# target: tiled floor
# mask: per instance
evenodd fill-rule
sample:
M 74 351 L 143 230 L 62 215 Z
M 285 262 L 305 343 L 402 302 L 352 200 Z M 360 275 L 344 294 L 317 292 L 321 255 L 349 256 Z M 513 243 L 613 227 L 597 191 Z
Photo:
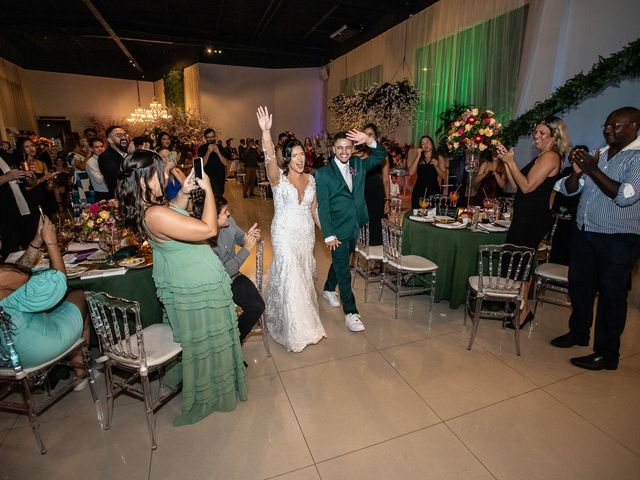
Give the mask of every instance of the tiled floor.
M 249 365 L 249 399 L 231 413 L 215 413 L 195 425 L 176 428 L 171 423 L 181 404 L 180 395 L 157 413 L 158 450 L 150 452 L 142 404 L 124 396 L 117 400 L 112 430 L 104 432 L 97 427 L 88 391 L 72 394 L 42 416 L 42 430 L 49 453 L 40 457 L 26 418 L 0 412 L 0 479 L 270 479 L 291 480 L 378 479 L 640 479 L 640 290 L 636 276 L 622 348 L 623 359 L 617 371 L 588 372 L 573 367 L 567 359 L 588 352 L 589 348 L 555 349 L 547 341 L 565 331 L 568 309 L 546 304 L 539 312 L 532 332 L 522 331 L 522 357 L 514 355 L 513 333 L 488 320 L 483 323 L 472 351 L 465 350 L 470 328 L 462 325 L 462 310 L 450 310 L 446 303 L 436 304 L 429 315 L 425 296 L 401 299 L 399 319 L 393 320 L 393 297 L 386 292 L 379 304 L 374 293 L 364 305 L 362 279 L 356 283 L 356 295 L 367 331 L 357 334 L 346 331 L 340 311 L 320 300 L 321 315 L 329 338 L 299 354 L 288 353 L 271 341 L 272 357 L 267 358 L 260 337 L 254 335 L 243 348 Z M 233 185 L 227 195 L 238 224 L 245 226 L 258 220 L 267 243 L 266 266 L 270 261 L 269 229 L 272 202 L 255 199 L 243 200 Z M 317 234 L 315 253 L 318 263 L 318 292 L 330 260 Z M 244 267 L 247 273 L 253 272 L 253 256 Z M 104 400 L 104 388 L 100 380 L 100 392 Z

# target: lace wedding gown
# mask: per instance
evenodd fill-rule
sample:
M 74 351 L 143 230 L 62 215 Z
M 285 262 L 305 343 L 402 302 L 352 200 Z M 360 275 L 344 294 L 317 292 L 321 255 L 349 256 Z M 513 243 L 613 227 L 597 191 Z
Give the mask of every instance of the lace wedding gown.
M 275 212 L 271 227 L 271 235 L 273 250 L 273 258 L 268 282 L 265 314 L 268 330 L 274 340 L 283 345 L 288 351 L 301 352 L 307 345 L 317 343 L 327 335 L 319 318 L 318 303 L 314 283 L 316 272 L 316 265 L 313 253 L 315 238 L 312 204 L 316 193 L 314 177 L 310 176 L 301 201 L 297 189 L 289 181 L 286 176 L 280 173 L 280 181 L 273 189 L 274 208 Z

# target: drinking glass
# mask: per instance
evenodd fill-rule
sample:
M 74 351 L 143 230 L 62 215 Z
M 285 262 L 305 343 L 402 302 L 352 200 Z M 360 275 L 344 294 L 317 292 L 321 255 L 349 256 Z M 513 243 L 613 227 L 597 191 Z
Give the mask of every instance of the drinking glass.
M 426 210 L 429 206 L 430 202 L 428 197 L 420 197 L 419 201 L 419 205 L 421 210 L 419 212 L 421 216 L 425 216 L 426 214 Z
M 453 191 L 449 194 L 449 198 L 451 202 L 454 209 L 457 208 L 457 203 L 459 199 L 459 195 L 458 191 Z
M 486 209 L 491 209 L 493 206 L 493 201 L 491 198 L 485 197 L 483 201 L 483 207 Z
M 99 248 L 103 251 L 109 255 L 107 262 L 107 265 L 114 265 L 113 256 L 119 243 L 119 237 L 117 229 L 113 228 L 100 233 L 99 239 Z

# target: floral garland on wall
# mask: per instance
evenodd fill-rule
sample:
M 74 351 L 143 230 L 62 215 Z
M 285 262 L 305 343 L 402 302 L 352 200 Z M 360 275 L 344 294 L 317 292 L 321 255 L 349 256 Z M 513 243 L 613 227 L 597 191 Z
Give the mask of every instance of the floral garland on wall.
M 420 91 L 412 85 L 406 79 L 395 83 L 373 84 L 365 90 L 356 91 L 350 95 L 339 94 L 328 103 L 328 110 L 333 115 L 336 127 L 342 130 L 348 130 L 354 128 L 362 128 L 367 122 L 375 123 L 381 132 L 387 135 L 394 131 L 398 126 L 415 126 L 416 114 L 421 96 Z
M 617 84 L 624 78 L 640 76 L 640 38 L 624 46 L 622 50 L 605 58 L 601 57 L 586 75 L 581 72 L 556 89 L 552 96 L 545 100 L 534 104 L 533 108 L 509 123 L 503 131 L 502 138 L 504 143 L 509 146 L 515 145 L 520 137 L 531 132 L 538 121 L 552 115 L 558 115 L 581 103 L 587 97 L 597 93 L 605 87 Z

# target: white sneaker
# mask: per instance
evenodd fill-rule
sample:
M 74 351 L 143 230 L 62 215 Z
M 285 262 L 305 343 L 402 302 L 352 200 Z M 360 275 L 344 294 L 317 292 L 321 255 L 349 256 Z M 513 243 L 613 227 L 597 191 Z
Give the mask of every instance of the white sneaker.
M 323 291 L 322 295 L 324 299 L 328 301 L 329 304 L 333 307 L 340 307 L 341 303 L 340 302 L 339 297 L 335 292 L 331 291 Z
M 73 391 L 78 392 L 85 390 L 89 383 L 89 378 L 87 375 L 80 383 L 73 388 Z M 94 381 L 95 381 L 102 376 L 102 373 L 98 371 L 94 368 L 93 371 Z
M 365 330 L 365 326 L 361 321 L 360 314 L 357 313 L 345 314 L 345 324 L 348 329 L 353 332 L 359 332 Z

